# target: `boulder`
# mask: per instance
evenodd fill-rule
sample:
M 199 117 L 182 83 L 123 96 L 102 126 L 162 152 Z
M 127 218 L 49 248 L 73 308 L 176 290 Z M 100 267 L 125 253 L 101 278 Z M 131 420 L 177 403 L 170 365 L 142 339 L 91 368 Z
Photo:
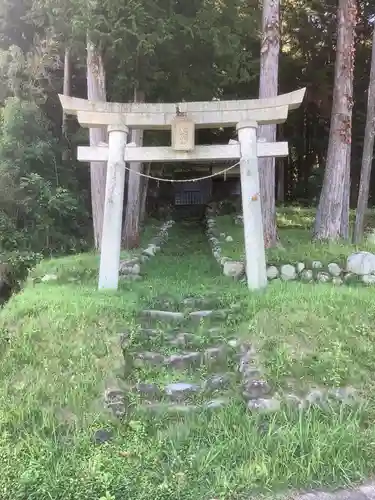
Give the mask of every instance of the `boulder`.
M 56 281 L 58 279 L 57 275 L 52 274 L 48 274 L 41 278 L 42 283 L 43 282 Z
M 228 235 L 225 239 L 226 242 L 232 242 L 234 241 L 232 236 Z
M 142 280 L 142 276 L 138 274 L 121 274 L 121 278 L 127 281 L 140 281 Z
M 331 277 L 329 274 L 329 273 L 324 272 L 320 272 L 317 274 L 317 278 L 320 282 L 325 283 L 329 281 L 330 281 Z
M 281 406 L 281 402 L 275 398 L 265 399 L 267 398 L 260 398 L 258 399 L 249 401 L 247 407 L 251 412 L 270 413 L 279 411 Z
M 313 274 L 312 270 L 304 269 L 306 270 L 302 271 L 301 276 L 302 281 L 306 282 L 310 282 L 313 281 Z
M 363 275 L 362 278 L 363 283 L 367 285 L 374 285 L 375 283 L 375 275 Z
M 330 263 L 329 265 L 328 263 L 328 270 L 331 275 L 337 277 L 341 275 L 342 270 L 340 266 L 338 264 L 334 263 Z
M 267 278 L 271 280 L 278 278 L 279 274 L 279 271 L 277 267 L 275 266 L 271 266 L 267 268 Z
M 240 279 L 244 273 L 244 263 L 240 261 L 228 261 L 224 263 L 223 270 L 224 275 L 236 279 Z
M 297 275 L 297 274 L 296 270 L 294 266 L 289 264 L 288 264 L 281 266 L 281 267 L 280 271 L 282 280 L 287 281 L 293 280 L 296 279 Z
M 156 247 L 153 245 L 148 245 L 150 246 L 145 249 L 144 249 L 142 253 L 144 256 L 151 257 L 155 256 L 156 252 Z
M 221 251 L 219 250 L 214 250 L 213 254 L 214 258 L 218 261 L 220 261 L 221 257 Z
M 140 274 L 140 266 L 138 262 L 133 260 L 131 261 L 121 261 L 120 263 L 119 270 L 120 274 L 131 274 L 136 275 Z
M 112 430 L 103 429 L 99 429 L 94 433 L 92 438 L 94 443 L 98 445 L 101 445 L 110 441 L 114 439 L 114 434 Z
M 222 408 L 229 404 L 229 401 L 225 399 L 215 399 L 204 403 L 202 407 L 205 409 L 215 409 Z
M 225 373 L 226 374 L 215 374 L 209 377 L 204 383 L 203 387 L 204 391 L 210 392 L 215 391 L 222 389 L 226 387 L 230 384 L 231 379 L 229 374 Z
M 146 397 L 158 397 L 162 394 L 159 388 L 156 384 L 152 383 L 139 383 L 132 389 L 141 396 Z
M 312 264 L 312 268 L 315 269 L 320 269 L 324 266 L 323 265 L 320 261 L 313 261 Z
M 306 395 L 305 399 L 304 404 L 305 407 L 312 406 L 318 406 L 322 408 L 325 408 L 327 404 L 327 393 L 323 390 L 317 389 L 313 389 Z
M 348 257 L 347 262 L 347 271 L 362 276 L 371 274 L 375 272 L 375 254 L 368 252 L 362 251 L 354 253 Z
M 305 264 L 301 262 L 299 262 L 298 264 L 297 262 L 296 268 L 298 273 L 301 273 L 305 268 Z
M 182 321 L 184 318 L 184 314 L 181 312 L 166 311 L 160 310 L 154 310 L 151 309 L 147 310 L 143 310 L 140 314 L 142 318 L 146 318 L 153 319 L 159 321 Z
M 339 277 L 335 276 L 336 277 L 333 277 L 332 281 L 333 285 L 337 286 L 341 286 L 343 284 L 343 280 Z
M 243 395 L 246 400 L 251 400 L 258 399 L 267 395 L 271 390 L 269 384 L 264 380 L 256 380 L 249 379 L 244 382 L 244 388 Z
M 359 397 L 355 388 L 348 386 L 350 387 L 345 387 L 330 389 L 328 392 L 328 397 L 344 405 L 352 405 L 359 401 Z
M 202 356 L 200 352 L 189 352 L 182 354 L 173 354 L 165 360 L 166 365 L 178 369 L 188 370 L 194 367 L 200 366 L 202 360 Z
M 179 382 L 175 383 L 168 384 L 165 388 L 165 393 L 173 399 L 183 399 L 187 397 L 193 393 L 197 393 L 201 389 L 199 385 L 185 382 Z

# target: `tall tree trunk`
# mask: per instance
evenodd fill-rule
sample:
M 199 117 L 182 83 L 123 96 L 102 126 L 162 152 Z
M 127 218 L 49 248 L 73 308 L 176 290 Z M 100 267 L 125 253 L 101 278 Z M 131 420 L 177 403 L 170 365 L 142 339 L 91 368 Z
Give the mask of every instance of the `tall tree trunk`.
M 64 57 L 64 69 L 63 90 L 63 94 L 67 96 L 71 96 L 71 69 L 70 52 L 70 48 L 66 46 Z M 63 110 L 62 127 L 62 133 L 63 139 L 65 143 L 65 148 L 63 154 L 63 160 L 66 161 L 69 159 L 68 140 L 68 126 L 67 115 Z
M 147 198 L 149 181 L 149 177 L 143 177 L 141 183 L 141 197 L 140 218 L 140 223 L 143 223 L 145 218 L 146 212 Z M 148 176 L 150 175 L 151 167 L 151 163 L 148 163 L 146 168 L 144 169 L 144 173 Z
M 350 231 L 350 220 L 349 222 L 350 214 L 350 194 L 351 182 L 350 175 L 351 153 L 351 146 L 350 144 L 347 153 L 347 158 L 345 176 L 344 183 L 343 202 L 341 219 L 340 228 L 340 237 L 344 239 L 349 239 Z
M 278 93 L 278 74 L 280 43 L 280 0 L 264 0 L 263 4 L 262 23 L 261 64 L 260 71 L 259 98 L 275 97 Z M 275 197 L 275 158 L 261 158 L 259 162 L 260 185 L 262 208 L 262 215 L 264 231 L 264 239 L 266 248 L 275 246 L 277 242 Z M 276 125 L 264 125 L 259 127 L 258 136 L 264 138 L 270 142 L 276 141 Z
M 106 162 L 94 162 L 90 164 L 92 213 L 95 248 L 99 249 L 101 245 L 101 240 L 103 223 L 107 165 Z M 94 101 L 106 101 L 105 71 L 101 54 L 91 41 L 88 34 L 87 39 L 87 89 L 88 99 Z M 90 146 L 95 146 L 102 142 L 107 142 L 107 132 L 106 128 L 93 128 L 89 130 Z
M 370 181 L 373 158 L 375 131 L 375 27 L 374 25 L 373 34 L 372 53 L 370 78 L 368 90 L 368 94 L 367 113 L 364 140 L 360 181 L 354 234 L 354 242 L 359 243 L 363 236 L 365 215 L 368 204 Z
M 345 188 L 345 183 L 348 179 L 347 172 L 349 168 L 351 142 L 352 122 L 353 92 L 354 48 L 355 30 L 357 18 L 357 9 L 355 0 L 339 0 L 337 19 L 338 25 L 338 34 L 336 54 L 334 88 L 329 141 L 325 174 L 318 208 L 314 235 L 316 239 L 324 240 L 328 239 L 332 240 L 340 238 L 341 232 L 341 223 L 343 212 L 344 196 L 347 192 Z
M 278 166 L 278 170 L 277 191 L 277 201 L 280 203 L 284 203 L 285 199 L 285 164 L 284 159 L 281 159 Z
M 285 199 L 285 159 L 281 158 L 278 163 L 277 166 L 277 201 L 280 203 L 284 203 Z M 282 126 L 280 126 L 279 129 L 279 139 L 281 142 L 284 138 L 284 131 Z
M 125 221 L 122 238 L 124 247 L 127 249 L 135 248 L 139 246 L 139 230 L 141 202 L 141 185 L 139 172 L 142 172 L 142 163 L 138 162 L 132 162 L 130 165 L 130 169 L 128 179 L 128 193 L 127 200 Z M 131 130 L 131 142 L 134 142 L 138 146 L 142 146 L 143 142 L 143 130 Z M 144 102 L 144 92 L 135 89 L 134 98 L 134 102 Z

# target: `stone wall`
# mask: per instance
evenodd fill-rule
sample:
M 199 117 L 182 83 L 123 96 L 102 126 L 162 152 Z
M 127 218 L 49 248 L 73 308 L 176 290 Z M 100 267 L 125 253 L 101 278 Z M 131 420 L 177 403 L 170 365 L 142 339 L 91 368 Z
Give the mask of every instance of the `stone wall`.
M 267 277 L 269 281 L 280 279 L 283 281 L 292 281 L 299 280 L 306 283 L 320 282 L 325 283 L 329 282 L 336 285 L 359 283 L 367 285 L 375 285 L 375 254 L 363 251 L 352 253 L 348 258 L 345 264 L 342 263 L 332 262 L 325 266 L 319 261 L 313 261 L 309 264 L 304 262 L 276 264 L 268 263 L 267 268 Z M 215 210 L 209 208 L 206 212 L 206 229 L 213 255 L 221 267 L 224 275 L 239 280 L 245 281 L 245 265 L 243 261 L 239 261 L 233 260 L 223 255 L 220 242 L 220 235 L 216 225 L 215 215 Z M 242 216 L 236 216 L 235 221 L 236 224 L 242 224 Z
M 236 261 L 222 255 L 222 251 L 220 243 L 219 235 L 216 224 L 214 209 L 209 207 L 206 211 L 206 232 L 211 248 L 214 257 L 222 269 L 223 274 L 238 280 L 245 278 L 245 266 L 243 261 Z
M 158 233 L 151 241 L 146 248 L 142 250 L 141 255 L 130 259 L 121 261 L 119 270 L 121 278 L 129 281 L 142 280 L 141 271 L 141 264 L 147 261 L 156 255 L 160 250 L 163 243 L 167 240 L 169 229 L 173 226 L 174 222 L 172 219 L 168 219 L 161 227 Z
M 375 255 L 368 252 L 357 252 L 348 257 L 346 265 L 342 267 L 337 262 L 332 262 L 325 266 L 319 261 L 314 261 L 308 266 L 303 262 L 278 265 L 271 265 L 267 267 L 267 276 L 269 281 L 280 279 L 284 281 L 290 281 L 299 280 L 306 283 L 320 282 L 325 283 L 329 282 L 335 285 L 358 283 L 369 285 L 375 284 Z

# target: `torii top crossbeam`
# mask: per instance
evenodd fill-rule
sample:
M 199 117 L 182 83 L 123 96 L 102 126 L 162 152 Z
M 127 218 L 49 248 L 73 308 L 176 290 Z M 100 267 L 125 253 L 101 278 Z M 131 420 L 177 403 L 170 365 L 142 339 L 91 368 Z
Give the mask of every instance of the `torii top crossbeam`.
M 187 113 L 197 128 L 235 127 L 240 122 L 250 120 L 255 121 L 259 124 L 277 124 L 285 122 L 289 111 L 299 107 L 303 99 L 306 90 L 304 88 L 293 92 L 270 98 L 245 100 L 216 101 L 169 103 L 126 103 L 96 102 L 62 95 L 58 95 L 64 111 L 68 114 L 76 115 L 81 126 L 93 128 L 121 124 L 130 128 L 143 129 L 167 129 L 171 127 L 171 122 L 176 117 L 176 108 L 182 113 Z

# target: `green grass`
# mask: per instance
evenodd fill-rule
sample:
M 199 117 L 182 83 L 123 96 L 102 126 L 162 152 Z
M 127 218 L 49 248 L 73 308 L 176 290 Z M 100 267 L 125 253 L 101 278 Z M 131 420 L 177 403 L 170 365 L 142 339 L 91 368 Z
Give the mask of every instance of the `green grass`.
M 315 260 L 319 260 L 326 265 L 333 262 L 344 265 L 348 256 L 359 249 L 374 252 L 375 245 L 365 241 L 359 247 L 346 241 L 332 242 L 311 242 L 312 230 L 315 218 L 315 211 L 311 209 L 295 208 L 279 208 L 277 212 L 278 233 L 281 246 L 267 250 L 267 263 L 272 264 L 278 264 L 303 262 L 308 265 Z M 243 229 L 242 225 L 235 225 L 232 215 L 216 216 L 217 232 L 232 236 L 234 242 L 226 242 L 224 237 L 221 238 L 221 243 L 223 255 L 235 260 L 244 258 L 244 248 Z M 374 227 L 375 223 L 372 212 L 366 221 Z M 355 214 L 351 213 L 351 222 Z
M 0 318 L 1 357 L 0 386 L 0 499 L 5 500 L 149 500 L 171 500 L 248 499 L 250 494 L 265 493 L 290 487 L 346 484 L 363 479 L 375 471 L 375 399 L 373 395 L 375 356 L 374 332 L 375 310 L 372 290 L 368 288 L 333 288 L 328 285 L 304 285 L 296 283 L 273 283 L 265 294 L 249 294 L 245 287 L 220 275 L 202 231 L 174 227 L 162 252 L 144 267 L 145 278 L 143 282 L 123 283 L 117 292 L 96 291 L 97 258 L 90 254 L 43 262 L 34 272 L 35 277 L 56 272 L 57 281 L 30 284 L 3 309 Z M 326 412 L 314 408 L 303 413 L 287 408 L 273 416 L 252 416 L 237 402 L 218 412 L 197 414 L 190 417 L 150 419 L 135 416 L 119 424 L 104 412 L 100 400 L 105 382 L 113 378 L 122 365 L 118 337 L 125 328 L 135 328 L 135 314 L 143 307 L 156 304 L 160 296 L 171 297 L 177 304 L 185 296 L 202 296 L 215 293 L 224 307 L 240 303 L 241 311 L 227 322 L 225 332 L 229 336 L 237 333 L 254 341 L 261 351 L 271 383 L 277 388 L 313 385 L 330 387 L 351 383 L 366 396 L 367 404 L 357 408 L 344 407 Z M 114 440 L 103 446 L 94 445 L 92 434 L 99 428 L 112 429 Z M 168 375 L 154 375 L 159 381 Z

